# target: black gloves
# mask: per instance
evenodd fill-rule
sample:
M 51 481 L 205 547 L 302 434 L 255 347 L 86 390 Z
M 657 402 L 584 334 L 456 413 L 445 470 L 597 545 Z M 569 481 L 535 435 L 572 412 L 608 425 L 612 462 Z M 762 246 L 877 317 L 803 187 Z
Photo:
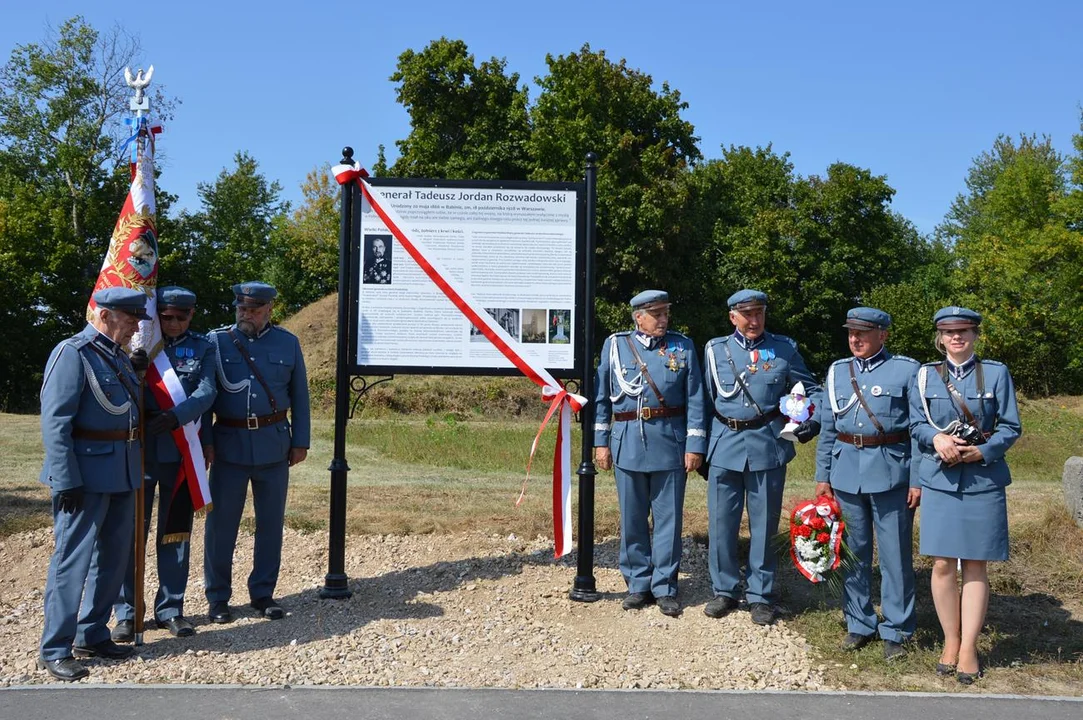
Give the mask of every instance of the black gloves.
M 81 486 L 61 491 L 58 495 L 58 507 L 61 512 L 68 514 L 72 514 L 81 510 L 84 503 L 84 491 Z
M 803 444 L 808 442 L 820 433 L 821 425 L 818 421 L 810 418 L 799 425 L 793 432 L 795 437 Z
M 149 357 L 144 349 L 135 349 L 130 356 L 130 360 L 134 370 L 138 373 L 143 373 L 149 368 Z
M 710 467 L 705 460 L 700 465 L 695 472 L 700 475 L 706 482 L 709 478 Z
M 178 427 L 179 423 L 177 418 L 173 410 L 151 414 L 146 424 L 146 432 L 151 435 L 157 435 L 166 433 Z

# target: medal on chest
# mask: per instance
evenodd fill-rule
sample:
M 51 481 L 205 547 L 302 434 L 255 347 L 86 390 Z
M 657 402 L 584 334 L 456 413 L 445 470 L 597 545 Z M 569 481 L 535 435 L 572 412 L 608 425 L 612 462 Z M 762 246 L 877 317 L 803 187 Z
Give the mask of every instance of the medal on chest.
M 776 352 L 772 349 L 764 349 L 761 354 L 763 361 L 761 367 L 765 372 L 771 369 L 774 365 L 773 361 L 776 357 Z
M 755 349 L 750 352 L 750 364 L 746 366 L 747 371 L 752 374 L 755 374 L 759 369 L 757 365 L 761 355 L 759 349 Z
M 658 353 L 660 356 L 666 359 L 666 366 L 669 371 L 676 372 L 686 367 L 686 354 L 683 348 L 677 345 L 671 345 L 671 346 L 659 348 Z

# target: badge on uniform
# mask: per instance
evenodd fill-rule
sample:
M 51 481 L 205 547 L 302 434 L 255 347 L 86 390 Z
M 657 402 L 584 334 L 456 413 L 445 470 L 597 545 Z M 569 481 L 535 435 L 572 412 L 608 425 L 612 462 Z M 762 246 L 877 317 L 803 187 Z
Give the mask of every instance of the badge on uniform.
M 772 349 L 765 349 L 763 352 L 764 362 L 761 367 L 765 371 L 769 371 L 774 365 L 770 362 L 776 358 L 776 352 Z
M 757 349 L 755 349 L 750 352 L 750 357 L 751 363 L 746 367 L 749 373 L 754 374 L 758 371 L 757 364 L 760 358 L 760 351 Z
M 678 345 L 675 345 L 659 349 L 659 355 L 667 358 L 666 366 L 669 371 L 676 372 L 686 366 L 684 350 Z

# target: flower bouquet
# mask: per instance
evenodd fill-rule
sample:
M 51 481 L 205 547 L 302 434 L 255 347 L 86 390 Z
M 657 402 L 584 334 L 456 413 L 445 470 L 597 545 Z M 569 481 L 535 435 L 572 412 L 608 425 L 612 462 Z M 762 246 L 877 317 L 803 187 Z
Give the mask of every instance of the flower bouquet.
M 841 573 L 836 572 L 852 558 L 852 554 L 843 542 L 845 524 L 839 504 L 833 497 L 821 496 L 814 499 L 799 502 L 790 516 L 789 545 L 791 557 L 798 571 L 813 583 L 827 582 L 834 589 L 841 581 Z

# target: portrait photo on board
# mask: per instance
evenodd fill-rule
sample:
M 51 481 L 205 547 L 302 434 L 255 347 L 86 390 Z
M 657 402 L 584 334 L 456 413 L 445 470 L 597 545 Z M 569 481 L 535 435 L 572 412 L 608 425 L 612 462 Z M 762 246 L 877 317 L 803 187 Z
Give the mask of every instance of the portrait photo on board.
M 522 343 L 538 343 L 543 344 L 547 342 L 547 309 L 524 309 L 522 312 Z
M 362 284 L 392 284 L 392 236 L 388 234 L 371 234 L 364 237 L 363 246 L 363 265 Z
M 519 327 L 520 310 L 517 308 L 485 308 L 486 312 L 495 319 L 500 326 L 516 341 L 520 340 Z M 471 326 L 470 333 L 470 341 L 488 341 L 475 326 Z
M 549 314 L 548 331 L 549 342 L 552 344 L 566 344 L 570 343 L 570 309 L 550 309 Z

